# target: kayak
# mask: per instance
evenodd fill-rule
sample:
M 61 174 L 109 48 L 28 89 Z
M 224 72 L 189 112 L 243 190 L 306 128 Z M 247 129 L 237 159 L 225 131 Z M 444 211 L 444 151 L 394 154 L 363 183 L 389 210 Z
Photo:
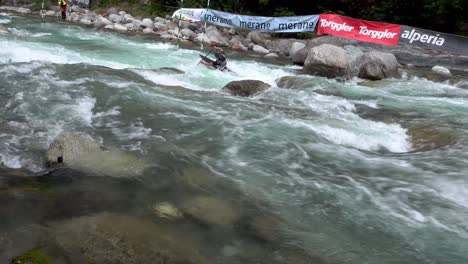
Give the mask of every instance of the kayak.
M 199 55 L 201 59 L 202 60 L 208 63 L 212 63 L 211 64 L 215 62 L 215 60 L 213 60 L 204 55 L 200 54 Z M 215 69 L 222 71 L 226 71 L 233 72 L 233 71 L 226 67 L 223 69 L 217 68 L 219 67 L 206 65 L 205 66 Z

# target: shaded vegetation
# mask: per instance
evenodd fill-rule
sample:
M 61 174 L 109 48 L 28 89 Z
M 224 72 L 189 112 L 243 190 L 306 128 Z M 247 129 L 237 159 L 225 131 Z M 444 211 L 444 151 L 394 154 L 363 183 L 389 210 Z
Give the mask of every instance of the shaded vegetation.
M 290 0 L 213 0 L 210 8 L 243 14 L 272 16 L 304 15 L 317 14 L 327 12 L 333 12 L 352 17 L 363 19 L 408 25 L 445 32 L 455 32 L 460 29 L 464 20 L 468 20 L 468 1 L 464 0 L 417 0 L 413 1 L 403 0 L 324 0 L 316 1 Z M 124 5 L 131 6 L 137 6 L 138 12 L 148 15 L 163 15 L 170 14 L 180 7 L 181 0 L 100 0 L 99 6 L 103 7 Z M 200 8 L 206 7 L 207 0 L 184 0 L 184 7 Z

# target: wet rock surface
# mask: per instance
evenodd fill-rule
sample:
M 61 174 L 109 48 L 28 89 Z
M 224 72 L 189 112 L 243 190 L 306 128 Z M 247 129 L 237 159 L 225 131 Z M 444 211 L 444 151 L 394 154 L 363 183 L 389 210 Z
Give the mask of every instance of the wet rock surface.
M 261 81 L 255 80 L 243 80 L 241 81 L 234 81 L 227 84 L 223 89 L 225 91 L 232 95 L 245 97 L 252 96 L 259 93 L 264 91 L 271 87 L 267 84 Z

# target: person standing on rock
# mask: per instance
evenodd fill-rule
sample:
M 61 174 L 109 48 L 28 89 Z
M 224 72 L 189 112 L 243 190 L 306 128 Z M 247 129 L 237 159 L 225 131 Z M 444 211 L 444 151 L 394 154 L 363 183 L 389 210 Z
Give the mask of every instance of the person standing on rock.
M 58 5 L 60 6 L 62 19 L 64 22 L 66 19 L 67 4 L 67 0 L 58 0 Z

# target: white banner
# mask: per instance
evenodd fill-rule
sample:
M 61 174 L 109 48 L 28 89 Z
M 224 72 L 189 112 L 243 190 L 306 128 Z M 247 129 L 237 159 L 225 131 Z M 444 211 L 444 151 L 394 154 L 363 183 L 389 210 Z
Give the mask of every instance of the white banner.
M 200 21 L 200 20 L 223 27 L 242 29 L 251 31 L 270 32 L 313 32 L 318 21 L 319 15 L 283 17 L 272 17 L 250 16 L 246 16 L 228 13 L 220 11 L 208 9 L 179 9 L 173 14 L 173 18 L 192 21 Z
M 197 22 L 202 20 L 203 15 L 206 10 L 207 9 L 193 8 L 182 8 L 184 9 L 179 9 L 173 13 L 172 18 L 180 19 L 186 21 Z

